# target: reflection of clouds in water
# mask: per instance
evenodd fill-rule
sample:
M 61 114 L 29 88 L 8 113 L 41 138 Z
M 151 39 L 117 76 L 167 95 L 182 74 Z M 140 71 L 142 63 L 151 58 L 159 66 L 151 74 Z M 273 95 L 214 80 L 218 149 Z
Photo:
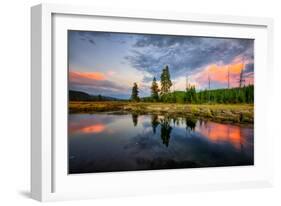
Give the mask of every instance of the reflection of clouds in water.
M 213 143 L 197 132 L 188 132 L 186 137 L 184 135 L 186 131 L 180 128 L 172 128 L 175 129 L 171 135 L 170 143 L 167 148 L 161 140 L 161 132 L 157 131 L 155 136 L 151 131 L 145 134 L 139 135 L 131 139 L 130 143 L 123 148 L 128 151 L 131 157 L 136 159 L 137 162 L 142 165 L 152 164 L 155 168 L 176 165 L 179 167 L 191 165 L 195 167 L 204 166 L 214 166 L 225 165 L 227 161 L 230 164 L 245 164 L 249 160 L 243 156 L 243 153 L 232 145 L 227 143 L 225 144 L 221 144 Z
M 150 128 L 151 126 L 151 122 L 150 124 L 147 120 L 146 122 L 142 122 L 142 127 L 145 128 Z
M 69 116 L 69 124 L 68 128 L 70 133 L 72 134 L 77 133 L 99 133 L 104 131 L 106 127 L 106 125 L 114 121 L 114 117 L 113 119 L 110 115 L 105 115 L 101 116 L 101 115 L 98 116 L 94 114 L 89 114 L 85 115 L 77 114 L 78 115 L 73 114 Z
M 210 141 L 214 143 L 228 143 L 232 145 L 237 149 L 239 149 L 245 144 L 246 138 L 246 137 L 243 131 L 243 128 L 235 125 L 226 124 L 222 124 L 211 122 L 207 122 L 202 125 L 197 127 L 196 130 L 202 134 Z
M 234 163 L 238 161 L 241 162 L 246 161 L 241 153 L 241 145 L 245 142 L 241 140 L 246 138 L 241 131 L 241 127 L 203 121 L 198 121 L 190 118 L 168 119 L 158 119 L 155 115 L 151 117 L 151 123 L 143 122 L 144 132 L 130 139 L 130 142 L 123 148 L 126 150 L 141 164 L 157 165 L 160 167 L 167 165 L 184 165 L 203 166 L 208 164 L 223 165 L 227 159 Z M 153 125 L 157 122 L 155 132 L 153 132 Z M 165 144 L 165 149 L 162 148 Z
M 153 135 L 152 131 L 151 130 L 145 133 L 141 134 L 140 134 L 130 139 L 129 143 L 124 146 L 124 149 L 128 150 L 132 150 L 134 154 L 135 153 L 146 152 L 157 149 L 157 147 L 162 146 L 159 143 L 158 139 L 152 137 Z
M 160 134 L 158 134 L 162 139 L 163 144 L 167 145 L 168 147 L 171 136 L 176 135 L 180 138 L 187 137 L 191 137 L 194 131 L 200 134 L 200 138 L 204 138 L 213 143 L 219 144 L 224 143 L 228 143 L 232 145 L 237 149 L 241 148 L 241 145 L 247 144 L 246 137 L 252 132 L 251 129 L 246 129 L 239 126 L 227 124 L 223 124 L 206 121 L 198 121 L 194 119 L 188 118 L 167 118 L 163 116 L 154 115 L 150 115 L 150 118 L 145 117 L 142 115 L 132 114 L 132 120 L 134 127 L 137 127 L 139 121 L 141 124 L 142 132 L 144 135 L 148 135 L 146 133 L 153 131 L 154 135 L 158 127 L 160 131 Z M 112 134 L 112 129 L 106 127 L 115 121 L 119 121 L 122 119 L 122 115 L 118 115 L 118 120 L 116 115 L 89 114 L 85 115 L 70 115 L 69 122 L 69 133 L 100 133 L 106 131 Z M 126 119 L 127 118 L 124 114 L 123 118 Z
M 204 121 L 188 118 L 174 118 L 157 115 L 134 115 L 130 114 L 122 115 L 106 114 L 100 113 L 99 114 L 87 115 L 83 114 L 75 115 L 70 115 L 70 123 L 72 131 L 70 133 L 70 157 L 76 157 L 70 159 L 70 165 L 71 171 L 86 171 L 90 172 L 101 171 L 121 171 L 147 169 L 204 167 L 242 165 L 249 165 L 253 164 L 253 128 Z M 243 147 L 238 147 L 239 140 L 243 143 Z M 82 138 L 91 136 L 96 138 Z
M 240 126 L 234 125 L 217 123 L 208 121 L 198 120 L 191 118 L 173 118 L 157 115 L 150 115 L 150 120 L 142 118 L 142 115 L 132 115 L 132 119 L 135 126 L 141 117 L 142 133 L 146 133 L 151 131 L 155 134 L 158 127 L 160 131 L 160 136 L 162 139 L 164 144 L 167 146 L 169 145 L 169 140 L 173 135 L 177 135 L 181 138 L 194 136 L 196 132 L 199 138 L 203 138 L 209 142 L 218 144 L 227 143 L 232 145 L 238 150 L 242 145 L 246 143 L 246 137 L 252 132 L 251 129 L 246 130 L 246 129 Z
M 78 131 L 85 133 L 99 133 L 104 131 L 106 127 L 105 125 L 101 124 L 95 124 L 85 127 L 82 128 Z

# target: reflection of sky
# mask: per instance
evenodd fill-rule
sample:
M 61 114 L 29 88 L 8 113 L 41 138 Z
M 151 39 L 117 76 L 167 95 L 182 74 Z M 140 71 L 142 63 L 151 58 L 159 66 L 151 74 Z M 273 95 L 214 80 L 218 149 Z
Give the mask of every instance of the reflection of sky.
M 186 125 L 186 118 L 180 118 L 176 121 L 170 120 L 168 124 L 171 128 L 170 133 L 163 127 L 164 119 L 160 116 L 156 118 L 158 122 L 155 131 L 153 131 L 152 117 L 148 115 L 143 115 L 133 118 L 132 114 L 126 115 L 86 114 L 71 114 L 69 121 L 69 136 L 70 168 L 78 169 L 76 171 L 96 171 L 100 170 L 107 171 L 145 169 L 156 160 L 163 164 L 167 161 L 178 162 L 184 162 L 185 166 L 191 162 L 194 167 L 203 166 L 222 166 L 252 164 L 253 159 L 253 128 L 233 125 L 216 123 L 208 121 L 196 121 L 194 125 Z
M 93 94 L 99 94 L 124 98 L 129 98 L 133 82 L 137 82 L 140 88 L 140 96 L 149 95 L 151 81 L 154 76 L 159 80 L 162 69 L 164 65 L 168 65 L 171 73 L 171 78 L 175 85 L 175 90 L 184 90 L 187 74 L 190 83 L 195 85 L 199 89 L 206 89 L 208 82 L 208 75 L 210 76 L 212 88 L 223 88 L 227 87 L 227 78 L 228 70 L 230 73 L 230 86 L 234 87 L 238 85 L 238 80 L 241 69 L 245 67 L 244 72 L 245 84 L 253 84 L 253 79 L 254 65 L 253 48 L 254 40 L 238 39 L 213 38 L 155 35 L 149 35 L 117 33 L 74 31 L 69 31 L 69 73 L 70 89 L 84 91 Z

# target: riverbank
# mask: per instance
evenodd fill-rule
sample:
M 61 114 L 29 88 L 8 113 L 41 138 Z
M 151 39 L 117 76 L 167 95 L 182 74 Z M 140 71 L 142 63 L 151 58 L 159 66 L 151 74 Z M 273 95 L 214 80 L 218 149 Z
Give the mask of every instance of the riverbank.
M 115 101 L 97 102 L 92 102 L 86 101 L 82 102 L 74 101 L 69 102 L 69 113 L 84 113 L 107 112 L 121 112 L 125 113 L 128 112 L 138 114 L 154 114 L 174 116 L 181 116 L 202 118 L 206 119 L 210 119 L 214 121 L 228 122 L 239 123 L 254 123 L 254 106 L 249 104 L 196 104 L 181 104 L 159 103 L 147 103 L 141 102 L 137 103 L 131 102 L 119 102 Z

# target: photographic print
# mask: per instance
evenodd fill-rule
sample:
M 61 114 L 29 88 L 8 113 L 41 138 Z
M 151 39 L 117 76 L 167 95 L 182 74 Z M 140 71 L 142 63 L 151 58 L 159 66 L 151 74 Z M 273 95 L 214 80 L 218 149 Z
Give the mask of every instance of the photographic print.
M 143 34 L 91 31 L 68 30 L 68 174 L 108 172 L 149 170 L 254 165 L 254 39 L 249 39 L 193 36 L 182 36 L 158 34 Z

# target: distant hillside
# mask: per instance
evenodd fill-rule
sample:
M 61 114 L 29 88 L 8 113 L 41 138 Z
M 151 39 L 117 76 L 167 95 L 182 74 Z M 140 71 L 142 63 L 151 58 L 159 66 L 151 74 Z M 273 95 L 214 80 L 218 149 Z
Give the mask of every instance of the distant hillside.
M 185 102 L 186 92 L 184 91 L 174 91 L 174 92 L 166 94 L 162 96 L 162 101 L 167 102 L 172 102 L 183 103 Z M 150 98 L 152 97 L 144 97 L 140 99 L 142 100 L 140 101 L 149 102 L 154 101 Z
M 120 101 L 120 99 L 112 97 L 105 96 L 99 95 L 91 95 L 87 93 L 79 91 L 69 90 L 69 100 L 72 101 Z

